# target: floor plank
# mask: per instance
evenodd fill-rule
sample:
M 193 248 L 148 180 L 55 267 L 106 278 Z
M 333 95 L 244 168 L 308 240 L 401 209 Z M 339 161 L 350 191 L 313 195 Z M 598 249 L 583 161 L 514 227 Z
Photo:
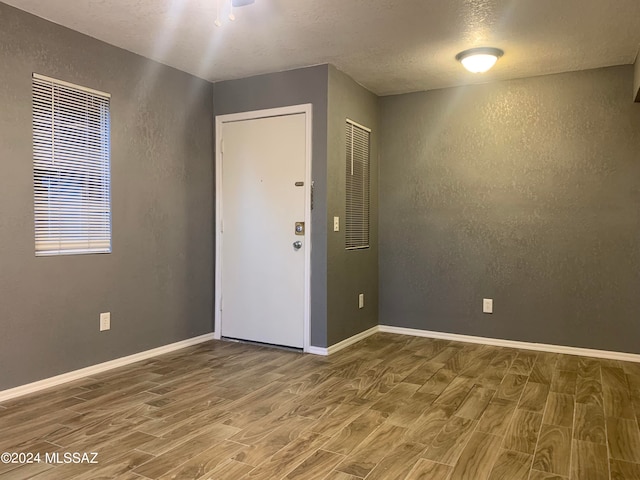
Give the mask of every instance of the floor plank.
M 488 480 L 528 480 L 533 459 L 531 455 L 513 451 L 506 450 L 502 450 L 498 458 L 495 463 Z
M 596 405 L 576 404 L 575 410 L 574 429 L 574 438 L 584 441 L 588 441 L 601 444 L 606 444 L 606 432 L 604 412 L 600 406 Z
M 637 421 L 613 417 L 608 417 L 606 421 L 607 429 L 607 437 L 609 448 L 611 458 L 636 463 L 640 463 L 640 433 Z
M 502 440 L 500 437 L 480 432 L 476 432 L 472 436 L 463 451 L 455 465 L 451 475 L 450 480 L 464 480 L 468 479 L 485 480 L 489 477 L 495 462 L 500 452 L 500 445 Z
M 395 425 L 385 424 L 373 432 L 360 446 L 347 456 L 344 460 L 335 470 L 365 478 L 385 456 L 390 450 L 395 448 L 402 443 L 406 429 Z
M 610 459 L 610 468 L 611 480 L 640 480 L 640 464 L 625 462 L 620 460 Z
M 581 403 L 603 406 L 603 396 L 602 385 L 599 379 L 590 377 L 584 377 L 578 376 L 576 383 L 576 402 Z
M 529 381 L 525 387 L 517 408 L 541 413 L 544 411 L 549 391 L 549 386 L 544 384 L 536 383 Z
M 424 457 L 435 462 L 450 465 L 454 465 L 457 461 L 473 431 L 476 427 L 477 421 L 454 416 L 444 425 L 441 431 L 432 442 L 427 451 Z
M 564 477 L 554 474 L 550 474 L 548 473 L 535 470 L 532 470 L 530 475 L 529 480 L 568 480 L 568 477 Z
M 571 395 L 575 394 L 577 378 L 577 373 L 573 371 L 555 370 L 550 387 L 551 392 Z
M 331 471 L 343 458 L 343 456 L 332 452 L 328 452 L 320 449 L 313 454 L 286 476 L 287 479 L 293 480 L 297 479 L 312 480 L 319 480 L 325 477 L 327 471 Z
M 534 454 L 540 428 L 542 421 L 542 414 L 537 413 L 525 410 L 517 409 L 507 430 L 504 446 L 507 449 L 533 455 Z
M 275 478 L 281 478 L 293 470 L 327 442 L 327 438 L 314 433 L 309 432 L 304 434 L 280 450 L 247 474 L 243 478 L 254 480 L 269 480 Z
M 607 416 L 624 418 L 634 420 L 636 417 L 633 403 L 628 388 L 614 388 L 605 386 L 603 389 L 603 397 L 604 409 Z
M 431 394 L 440 395 L 451 382 L 457 375 L 453 372 L 449 370 L 443 368 L 439 370 L 432 376 L 419 388 L 418 392 L 423 393 L 427 393 Z
M 440 432 L 451 416 L 444 407 L 432 406 L 424 411 L 407 430 L 406 437 L 409 440 L 424 444 L 430 444 L 433 440 Z
M 361 478 L 357 477 L 334 470 L 323 480 L 361 480 Z
M 516 403 L 512 401 L 499 398 L 494 398 L 485 410 L 477 427 L 478 431 L 500 436 L 505 434 L 516 407 Z
M 609 480 L 609 473 L 607 447 L 605 446 L 586 441 L 574 440 L 573 442 L 572 465 L 571 480 Z
M 368 436 L 383 423 L 385 419 L 388 415 L 382 412 L 374 411 L 367 411 L 352 421 L 328 442 L 324 449 L 332 452 L 345 455 L 352 451 Z
M 434 462 L 423 458 L 418 461 L 406 478 L 406 480 L 448 480 L 452 470 L 451 466 L 446 465 Z
M 527 382 L 529 376 L 510 373 L 504 377 L 496 394 L 496 397 L 517 402 L 518 401 Z
M 575 395 L 563 394 L 552 392 L 549 395 L 545 412 L 542 423 L 572 428 L 574 417 Z
M 601 370 L 603 386 L 609 388 L 615 388 L 624 390 L 629 388 L 626 376 L 623 368 L 619 367 L 606 366 L 602 366 Z
M 557 363 L 557 356 L 554 354 L 549 354 L 539 353 L 530 375 L 530 381 L 536 383 L 544 384 L 550 386 L 553 376 L 555 364 Z
M 572 445 L 571 436 L 571 431 L 569 428 L 552 425 L 542 425 L 540 434 L 533 463 L 533 468 L 540 471 L 548 473 L 552 473 L 563 476 L 568 476 L 570 473 L 570 458 Z
M 518 375 L 529 375 L 532 369 L 538 354 L 536 352 L 526 351 L 520 351 L 515 359 L 512 364 L 509 372 Z
M 475 420 L 479 419 L 482 415 L 495 393 L 495 390 L 482 387 L 475 385 L 458 409 L 455 413 L 458 416 Z
M 370 473 L 366 476 L 367 480 L 404 480 L 417 462 L 425 449 L 425 445 L 417 443 L 402 443 L 390 453 L 383 458 Z

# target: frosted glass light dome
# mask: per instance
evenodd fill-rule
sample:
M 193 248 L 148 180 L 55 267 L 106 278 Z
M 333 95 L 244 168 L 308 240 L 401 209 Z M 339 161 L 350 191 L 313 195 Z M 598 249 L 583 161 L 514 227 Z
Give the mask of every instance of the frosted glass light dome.
M 461 62 L 464 67 L 469 71 L 473 73 L 483 73 L 491 69 L 497 61 L 504 53 L 502 50 L 496 48 L 482 47 L 463 51 L 456 55 L 456 59 Z

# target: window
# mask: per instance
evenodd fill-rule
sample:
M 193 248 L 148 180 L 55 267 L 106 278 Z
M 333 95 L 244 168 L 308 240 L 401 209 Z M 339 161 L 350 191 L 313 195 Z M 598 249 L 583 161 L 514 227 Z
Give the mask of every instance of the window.
M 111 253 L 110 172 L 110 120 L 109 115 L 110 95 L 39 75 L 33 74 L 32 82 L 33 110 L 34 213 L 35 217 L 35 248 L 36 256 L 96 253 Z
M 360 249 L 369 247 L 369 222 L 370 200 L 370 130 L 352 121 L 347 119 L 346 124 L 346 217 L 345 225 L 346 237 L 346 249 Z

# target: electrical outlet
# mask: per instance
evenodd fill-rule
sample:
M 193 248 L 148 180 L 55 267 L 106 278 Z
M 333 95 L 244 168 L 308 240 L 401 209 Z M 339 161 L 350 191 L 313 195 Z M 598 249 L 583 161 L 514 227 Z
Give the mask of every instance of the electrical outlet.
M 340 227 L 339 222 L 339 218 L 338 216 L 334 216 L 334 221 L 333 228 L 334 232 L 338 232 Z
M 103 331 L 110 330 L 110 312 L 100 313 L 100 331 Z
M 358 297 L 359 306 L 359 310 L 360 309 L 364 308 L 364 293 L 360 293 Z
M 483 300 L 483 313 L 493 314 L 493 299 L 485 298 Z

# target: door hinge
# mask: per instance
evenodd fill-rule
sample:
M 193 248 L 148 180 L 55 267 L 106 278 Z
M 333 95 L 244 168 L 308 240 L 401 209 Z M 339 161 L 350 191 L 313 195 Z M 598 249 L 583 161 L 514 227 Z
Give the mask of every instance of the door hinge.
M 220 311 L 224 310 L 223 309 L 223 297 L 221 297 L 220 302 Z
M 224 152 L 224 140 L 222 139 L 220 143 L 220 151 L 222 155 Z

